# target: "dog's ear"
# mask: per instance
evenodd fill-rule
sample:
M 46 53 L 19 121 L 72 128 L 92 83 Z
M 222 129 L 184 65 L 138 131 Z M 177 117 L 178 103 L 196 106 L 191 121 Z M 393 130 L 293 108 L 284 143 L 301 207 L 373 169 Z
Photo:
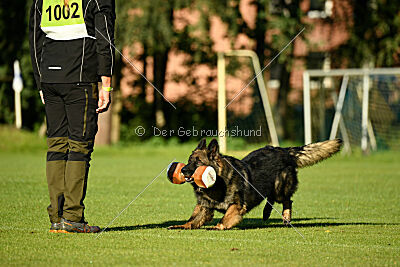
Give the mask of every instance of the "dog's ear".
M 205 150 L 207 145 L 206 143 L 206 139 L 204 138 L 202 138 L 195 150 Z
M 208 151 L 208 156 L 210 159 L 214 159 L 218 157 L 219 155 L 219 145 L 216 139 L 212 139 L 212 140 L 209 144 L 207 149 Z

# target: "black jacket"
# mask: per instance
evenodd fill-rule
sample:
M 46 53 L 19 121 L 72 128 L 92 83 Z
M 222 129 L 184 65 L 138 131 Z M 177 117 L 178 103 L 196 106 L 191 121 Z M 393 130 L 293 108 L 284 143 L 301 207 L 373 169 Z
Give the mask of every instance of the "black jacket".
M 97 82 L 101 76 L 112 76 L 114 61 L 114 35 L 115 11 L 115 0 L 69 0 L 69 7 L 65 7 L 62 0 L 34 0 L 30 14 L 29 32 L 31 57 L 35 79 L 39 90 L 42 83 L 60 83 Z

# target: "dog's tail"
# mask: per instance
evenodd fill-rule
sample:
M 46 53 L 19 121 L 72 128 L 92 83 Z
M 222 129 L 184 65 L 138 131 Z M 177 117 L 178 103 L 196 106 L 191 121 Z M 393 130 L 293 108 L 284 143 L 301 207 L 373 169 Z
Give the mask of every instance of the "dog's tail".
M 329 140 L 321 142 L 309 144 L 301 147 L 295 147 L 289 148 L 290 154 L 295 157 L 297 165 L 300 168 L 310 166 L 330 157 L 339 151 L 341 147 L 342 143 L 342 139 L 336 139 L 334 140 Z

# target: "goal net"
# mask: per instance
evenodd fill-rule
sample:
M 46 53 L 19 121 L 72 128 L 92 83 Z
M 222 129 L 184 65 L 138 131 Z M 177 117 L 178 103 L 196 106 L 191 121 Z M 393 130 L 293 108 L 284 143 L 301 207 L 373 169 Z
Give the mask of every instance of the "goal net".
M 367 69 L 333 70 L 329 71 L 309 70 L 304 73 L 304 85 L 305 139 L 306 143 L 339 137 L 345 141 L 345 151 L 350 152 L 354 149 L 360 148 L 365 152 L 372 150 L 382 150 L 389 149 L 400 150 L 400 69 Z

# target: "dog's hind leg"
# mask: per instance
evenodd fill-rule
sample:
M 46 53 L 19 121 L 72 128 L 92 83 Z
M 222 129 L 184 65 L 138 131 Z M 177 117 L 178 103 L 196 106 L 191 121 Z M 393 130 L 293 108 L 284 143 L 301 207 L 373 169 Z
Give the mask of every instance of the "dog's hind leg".
M 292 210 L 292 205 L 293 201 L 291 201 L 290 199 L 288 200 L 283 201 L 283 212 L 282 210 L 283 222 L 286 226 L 287 225 L 289 224 L 291 220 Z
M 297 188 L 298 182 L 296 170 L 292 168 L 288 168 L 285 172 L 283 172 L 284 177 L 283 182 L 284 180 L 284 185 L 282 195 L 283 212 L 282 210 L 283 222 L 286 226 L 290 223 L 292 215 L 292 203 L 291 198 Z
M 196 205 L 196 206 L 191 217 L 190 217 L 189 221 L 182 225 L 177 225 L 168 227 L 168 229 L 197 229 L 201 227 L 205 223 L 212 220 L 212 219 L 214 215 L 214 211 L 208 208 L 203 207 L 199 205 Z
M 215 227 L 211 228 L 211 230 L 223 230 L 230 229 L 242 221 L 243 217 L 243 216 L 246 212 L 246 208 L 247 207 L 236 204 L 234 204 L 230 206 L 221 220 Z
M 268 199 L 263 210 L 263 220 L 266 221 L 269 219 L 273 206 L 275 201 L 274 200 L 270 200 Z

